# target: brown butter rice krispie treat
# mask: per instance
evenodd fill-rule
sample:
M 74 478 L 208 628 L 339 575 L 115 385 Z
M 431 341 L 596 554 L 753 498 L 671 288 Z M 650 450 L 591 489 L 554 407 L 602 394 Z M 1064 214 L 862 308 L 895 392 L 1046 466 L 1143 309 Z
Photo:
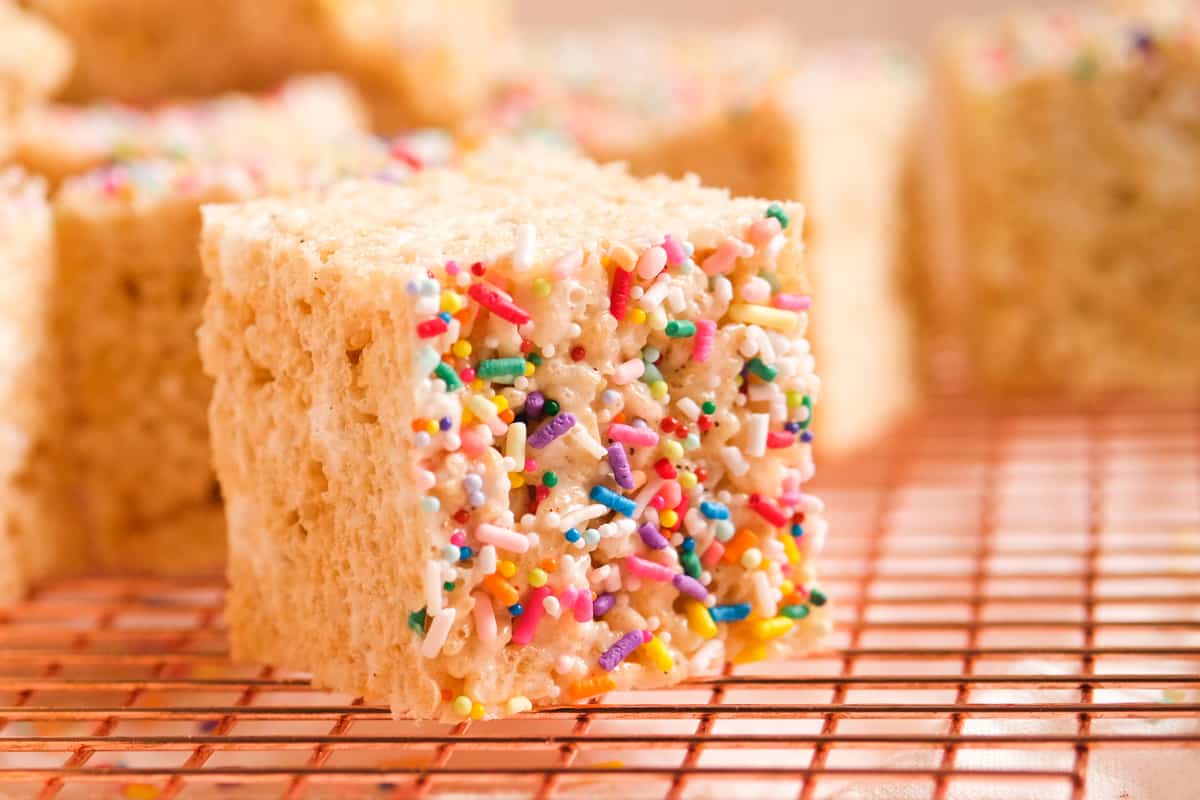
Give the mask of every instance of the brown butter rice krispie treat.
M 58 89 L 65 80 L 71 64 L 71 51 L 65 39 L 37 17 L 24 12 L 9 0 L 0 0 L 0 160 L 8 154 L 12 128 L 23 113 Z
M 360 85 L 369 98 L 380 129 L 391 134 L 415 126 L 456 124 L 483 105 L 508 33 L 508 9 L 506 0 L 141 0 L 30 0 L 30 5 L 60 25 L 74 42 L 79 59 L 66 95 L 72 100 L 114 99 L 143 103 L 238 90 L 264 90 L 297 73 L 328 70 L 342 73 Z
M 1200 14 L 1197 3 L 1144 1 L 1117 4 L 1149 11 L 1133 15 L 1091 9 L 1026 13 L 954 31 L 944 43 L 939 79 L 944 131 L 950 142 L 940 169 L 948 177 L 943 218 L 953 212 L 961 224 L 939 226 L 942 275 L 961 278 L 952 302 L 970 311 L 963 320 L 979 385 L 997 394 L 1061 392 L 1081 396 L 1117 391 L 1194 389 L 1200 379 L 1200 281 L 1195 280 L 1200 234 L 1195 222 L 1200 212 Z
M 718 668 L 727 658 L 743 662 L 811 650 L 829 630 L 829 610 L 812 567 L 825 533 L 821 502 L 802 490 L 812 473 L 810 415 L 818 384 L 804 334 L 809 296 L 800 266 L 800 209 L 661 178 L 643 180 L 560 153 L 499 150 L 472 157 L 461 172 L 429 170 L 402 188 L 352 182 L 312 196 L 206 208 L 203 259 L 212 286 L 200 335 L 204 367 L 217 380 L 210 420 L 231 535 L 229 622 L 235 656 L 313 672 L 319 683 L 428 718 L 483 718 L 576 701 L 617 688 L 661 686 Z
M 745 195 L 797 199 L 807 206 L 807 262 L 817 300 L 811 336 L 824 381 L 820 449 L 826 453 L 846 452 L 871 441 L 911 410 L 921 393 L 922 371 L 913 324 L 912 289 L 916 203 L 914 187 L 915 141 L 924 81 L 911 57 L 891 46 L 854 43 L 805 52 L 789 37 L 764 28 L 657 30 L 636 29 L 549 37 L 516 72 L 499 101 L 479 123 L 478 134 L 505 129 L 538 138 L 566 139 L 601 161 L 623 160 L 638 174 L 699 175 L 703 182 Z

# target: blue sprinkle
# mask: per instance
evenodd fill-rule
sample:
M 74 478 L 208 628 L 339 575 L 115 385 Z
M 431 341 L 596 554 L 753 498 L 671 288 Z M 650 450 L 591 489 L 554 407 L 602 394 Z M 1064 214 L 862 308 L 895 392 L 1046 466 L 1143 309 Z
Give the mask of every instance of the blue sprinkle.
M 681 548 L 684 552 L 693 552 L 695 549 L 695 540 L 690 537 L 686 537 L 682 543 Z
M 453 420 L 449 417 L 442 417 L 439 421 L 439 426 L 440 430 L 445 431 L 449 431 L 453 426 Z
M 814 438 L 812 431 L 805 430 L 801 435 L 801 441 L 807 443 L 811 443 Z
M 804 535 L 804 531 L 803 527 L 799 524 L 793 524 L 791 528 L 791 534 L 793 537 L 798 538 Z
M 710 614 L 715 622 L 734 622 L 741 621 L 747 618 L 751 611 L 751 604 L 737 604 L 735 605 L 729 605 L 715 606 L 709 609 Z
M 445 323 L 449 324 L 452 318 L 451 314 L 447 312 L 443 311 L 438 314 L 437 316 L 442 319 Z
M 574 543 L 578 541 L 582 538 L 582 534 L 575 528 L 571 528 L 564 533 L 565 539 L 569 542 Z
M 591 490 L 589 496 L 592 500 L 628 517 L 632 517 L 636 511 L 637 505 L 633 500 L 625 497 L 601 485 L 595 485 Z
M 727 507 L 722 504 L 712 501 L 705 500 L 700 503 L 700 509 L 702 514 L 709 519 L 720 520 L 726 520 L 730 518 L 730 513 Z
M 468 546 L 464 546 L 460 548 L 460 560 L 467 560 L 471 558 L 473 554 L 473 550 Z
M 522 616 L 524 609 L 520 602 L 509 607 L 508 609 L 511 615 L 515 617 Z
M 784 426 L 785 430 L 789 432 L 794 434 L 800 432 L 802 426 L 799 422 L 789 421 Z

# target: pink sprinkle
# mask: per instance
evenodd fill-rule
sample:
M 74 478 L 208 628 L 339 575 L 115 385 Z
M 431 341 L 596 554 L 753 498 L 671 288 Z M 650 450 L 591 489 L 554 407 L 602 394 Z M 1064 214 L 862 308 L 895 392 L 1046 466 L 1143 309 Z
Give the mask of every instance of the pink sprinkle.
M 757 245 L 764 245 L 768 243 L 783 230 L 779 220 L 773 217 L 767 217 L 753 224 L 748 230 L 747 237 L 751 242 Z
M 440 317 L 434 317 L 417 325 L 417 333 L 420 338 L 433 338 L 447 331 L 448 327 L 447 323 Z
M 529 643 L 532 639 L 537 626 L 544 614 L 543 600 L 552 593 L 548 587 L 543 586 L 532 590 L 527 596 L 523 604 L 524 612 L 513 622 L 512 643 L 524 645 Z
M 477 592 L 473 595 L 475 602 L 474 609 L 475 631 L 481 641 L 488 642 L 495 640 L 497 632 L 497 627 L 493 607 L 489 596 L 483 592 Z
M 648 249 L 641 255 L 636 265 L 636 271 L 639 277 L 645 280 L 652 280 L 660 274 L 667 265 L 667 253 L 662 247 L 655 246 Z
M 789 447 L 793 445 L 795 441 L 795 435 L 786 431 L 777 431 L 768 433 L 767 440 L 767 447 L 771 449 L 781 449 Z
M 593 620 L 593 602 L 589 591 L 581 590 L 578 594 L 574 606 L 574 613 L 576 621 L 581 622 L 587 622 Z
M 709 359 L 713 351 L 716 331 L 716 323 L 711 320 L 702 320 L 696 323 L 697 330 L 694 339 L 693 360 L 698 363 L 704 363 Z
M 615 422 L 608 427 L 608 436 L 612 440 L 636 447 L 652 447 L 657 445 L 659 441 L 659 435 L 648 428 L 639 428 Z
M 653 581 L 671 583 L 675 573 L 667 567 L 637 556 L 628 556 L 625 562 L 627 569 L 630 574 L 640 578 Z
M 735 239 L 730 238 L 720 245 L 701 265 L 702 270 L 708 275 L 726 274 L 732 270 L 738 257 L 742 251 L 742 243 Z
M 565 279 L 580 269 L 583 263 L 584 255 L 582 250 L 577 250 L 558 259 L 551 267 L 550 271 L 553 277 L 559 280 Z
M 750 496 L 748 503 L 750 508 L 760 515 L 759 516 L 775 527 L 784 527 L 789 521 L 789 516 L 774 505 L 756 494 Z
M 705 551 L 701 558 L 702 564 L 707 567 L 712 567 L 719 563 L 726 549 L 723 544 L 714 540 Z
M 577 590 L 572 587 L 567 587 L 558 594 L 558 598 L 562 607 L 569 609 L 573 609 L 577 598 Z
M 450 543 L 461 548 L 466 542 L 465 532 L 460 529 L 451 534 Z
M 473 283 L 468 290 L 468 295 L 482 306 L 501 318 L 518 325 L 523 325 L 531 321 L 531 316 L 497 289 L 482 283 Z
M 514 531 L 488 523 L 482 523 L 475 528 L 475 537 L 486 544 L 491 544 L 501 549 L 516 553 L 525 553 L 529 547 L 529 539 Z
M 529 473 L 533 473 L 537 471 L 537 463 L 535 459 L 531 458 L 527 458 L 524 463 L 524 472 Z
M 614 368 L 612 378 L 613 383 L 619 386 L 626 385 L 638 379 L 644 374 L 645 368 L 645 362 L 640 359 L 635 358 L 622 363 Z
M 803 295 L 780 293 L 773 298 L 773 305 L 777 308 L 793 311 L 805 311 L 810 309 L 811 305 L 811 296 Z
M 673 266 L 684 264 L 688 258 L 685 250 L 679 242 L 671 235 L 667 235 L 664 240 L 662 247 L 667 257 L 667 264 Z
M 666 508 L 674 508 L 681 502 L 682 496 L 682 490 L 678 481 L 672 480 L 665 481 L 659 491 L 659 494 L 663 499 Z
M 444 269 L 448 276 L 456 276 L 460 270 L 459 266 L 455 260 L 451 260 L 446 262 Z
M 627 312 L 630 292 L 633 284 L 633 273 L 617 268 L 613 275 L 610 299 L 610 312 L 617 320 L 624 320 Z

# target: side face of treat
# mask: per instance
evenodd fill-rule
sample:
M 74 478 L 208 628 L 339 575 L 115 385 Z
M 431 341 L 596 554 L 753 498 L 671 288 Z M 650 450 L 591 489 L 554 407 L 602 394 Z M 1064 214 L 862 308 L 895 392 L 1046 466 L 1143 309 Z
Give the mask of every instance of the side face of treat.
M 813 470 L 805 433 L 818 384 L 805 340 L 805 287 L 799 267 L 800 210 L 661 179 L 643 181 L 559 155 L 478 158 L 461 173 L 428 172 L 403 189 L 354 184 L 305 200 L 208 208 L 202 257 L 212 286 L 201 331 L 201 355 L 216 384 L 210 419 L 231 534 L 229 623 L 237 656 L 313 671 L 320 682 L 430 718 L 495 716 L 579 700 L 616 688 L 664 685 L 717 668 L 728 658 L 745 662 L 813 648 L 828 629 L 828 610 L 810 561 L 825 535 L 820 503 L 801 488 Z
M 1200 373 L 1194 354 L 1200 343 L 1200 286 L 1192 278 L 1200 233 L 1191 222 L 1200 211 L 1200 189 L 1190 177 L 1200 171 L 1200 153 L 1194 131 L 1200 116 L 1200 13 L 1194 7 L 1171 20 L 1112 15 L 1096 11 L 1022 17 L 962 34 L 946 46 L 942 79 L 951 137 L 956 198 L 964 225 L 959 252 L 975 311 L 967 322 L 978 383 L 992 392 L 1064 392 L 1084 395 L 1134 389 L 1167 390 L 1194 387 Z
M 65 79 L 72 60 L 70 48 L 63 37 L 39 19 L 23 11 L 9 0 L 0 0 L 0 157 L 7 157 L 13 127 L 24 112 L 59 88 Z

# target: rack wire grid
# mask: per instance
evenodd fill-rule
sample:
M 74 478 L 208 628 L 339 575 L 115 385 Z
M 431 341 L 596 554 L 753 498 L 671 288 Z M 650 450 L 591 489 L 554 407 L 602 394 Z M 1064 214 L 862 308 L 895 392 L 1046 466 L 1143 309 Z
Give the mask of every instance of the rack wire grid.
M 586 705 L 541 711 L 509 721 L 432 725 L 392 719 L 387 709 L 313 689 L 302 675 L 228 663 L 222 626 L 221 585 L 96 579 L 47 586 L 21 606 L 0 613 L 0 796 L 168 798 L 185 797 L 505 797 L 1086 798 L 1195 798 L 1185 770 L 1197 771 L 1200 728 L 1200 414 L 1197 403 L 1166 406 L 1129 402 L 1084 412 L 942 404 L 858 462 L 827 470 L 819 487 L 831 508 L 832 536 L 822 565 L 840 624 L 827 652 L 796 662 L 744 666 L 667 691 L 613 695 Z

